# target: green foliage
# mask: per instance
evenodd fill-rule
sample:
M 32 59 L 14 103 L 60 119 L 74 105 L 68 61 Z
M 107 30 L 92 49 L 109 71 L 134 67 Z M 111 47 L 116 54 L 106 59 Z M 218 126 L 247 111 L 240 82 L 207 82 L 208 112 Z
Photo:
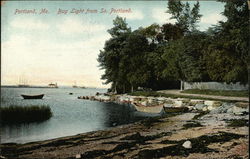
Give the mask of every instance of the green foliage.
M 126 20 L 121 17 L 117 16 L 115 20 L 113 20 L 113 23 L 114 27 L 108 30 L 108 33 L 113 37 L 117 37 L 125 33 L 130 32 L 131 32 L 131 28 L 128 28 L 128 26 L 126 22 Z
M 197 30 L 197 24 L 202 16 L 199 13 L 199 1 L 191 7 L 187 1 L 185 4 L 177 0 L 168 0 L 168 11 L 176 21 L 175 24 L 166 23 L 161 26 L 155 23 L 145 28 L 141 27 L 133 32 L 124 19 L 120 17 L 116 17 L 113 21 L 113 27 L 108 31 L 112 37 L 106 41 L 104 48 L 100 52 L 98 59 L 99 65 L 105 72 L 102 77 L 106 84 L 111 83 L 113 92 L 123 93 L 132 92 L 139 87 L 148 88 L 155 90 L 170 88 L 179 88 L 179 81 L 186 81 L 190 82 L 201 81 L 236 82 L 246 83 L 248 80 L 248 71 L 250 70 L 249 53 L 248 49 L 249 29 L 248 10 L 246 0 L 240 1 L 235 0 L 229 1 L 225 1 L 225 9 L 223 13 L 228 20 L 222 21 L 216 26 L 211 27 L 205 32 L 201 32 Z
M 21 123 L 38 122 L 47 120 L 52 117 L 52 113 L 50 107 L 48 106 L 10 106 L 8 107 L 2 107 L 0 108 L 1 116 L 1 121 L 3 124 L 14 123 Z
M 206 42 L 207 35 L 203 33 L 197 32 L 185 36 L 181 39 L 176 40 L 168 44 L 164 51 L 163 58 L 166 62 L 168 66 L 164 69 L 163 73 L 165 77 L 171 78 L 188 81 L 205 81 L 209 80 L 209 78 L 205 67 L 204 54 L 203 50 L 205 49 L 207 45 L 207 40 Z
M 172 17 L 171 18 L 176 20 L 177 22 L 176 24 L 180 26 L 184 29 L 185 32 L 191 32 L 196 30 L 197 24 L 202 16 L 203 15 L 199 14 L 199 8 L 200 6 L 198 0 L 196 4 L 195 3 L 193 7 L 191 10 L 189 3 L 187 2 L 184 4 L 178 0 L 169 0 L 168 3 L 168 11 L 166 11 L 172 15 Z
M 247 2 L 247 0 L 238 1 L 236 0 L 230 1 L 225 1 L 225 9 L 223 14 L 227 19 L 225 22 L 221 21 L 219 25 L 214 28 L 218 31 L 214 32 L 212 42 L 207 51 L 208 58 L 207 59 L 207 63 L 209 75 L 210 75 L 212 80 L 230 82 L 235 82 L 239 81 L 243 83 L 247 83 L 248 79 L 248 70 L 250 69 L 249 40 L 249 12 Z

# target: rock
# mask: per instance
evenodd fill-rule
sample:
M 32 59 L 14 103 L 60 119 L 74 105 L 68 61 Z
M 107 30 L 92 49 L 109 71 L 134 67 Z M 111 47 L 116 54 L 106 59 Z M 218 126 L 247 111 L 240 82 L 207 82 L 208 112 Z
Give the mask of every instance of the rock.
M 157 97 L 156 99 L 159 101 L 163 101 L 167 99 L 164 97 Z
M 76 157 L 74 158 L 79 159 L 81 158 L 81 154 L 76 154 Z
M 154 99 L 150 98 L 148 98 L 148 103 L 151 104 L 154 102 Z
M 170 104 L 174 104 L 174 102 L 173 101 L 168 99 L 169 100 L 167 100 L 163 103 Z
M 181 101 L 175 101 L 174 104 L 175 107 L 181 107 L 183 104 L 183 102 Z
M 237 102 L 236 101 L 235 106 L 242 108 L 248 108 L 249 106 L 249 102 Z
M 141 105 L 148 106 L 148 101 L 144 101 L 140 103 L 143 104 Z
M 210 105 L 206 107 L 208 108 L 207 109 L 210 111 L 215 109 L 217 108 Z
M 194 109 L 194 106 L 187 106 L 187 107 L 190 111 Z
M 203 104 L 196 104 L 195 107 L 197 110 L 202 110 L 204 106 L 205 108 L 205 105 Z
M 191 106 L 198 104 L 204 104 L 204 101 L 203 100 L 199 100 L 191 99 L 189 103 L 189 105 L 193 105 Z
M 184 99 L 182 100 L 183 104 L 189 104 L 190 100 L 191 99 Z
M 233 113 L 239 115 L 243 113 L 243 112 L 247 112 L 249 110 L 235 106 L 234 106 L 227 110 L 227 113 Z
M 204 101 L 204 104 L 208 106 L 212 106 L 214 103 L 214 101 Z
M 165 103 L 164 106 L 165 107 L 174 107 L 172 106 L 174 105 L 170 104 Z
M 193 148 L 192 147 L 192 143 L 189 141 L 185 141 L 182 146 L 187 149 Z
M 208 111 L 208 107 L 206 106 L 205 105 L 202 109 L 202 111 Z

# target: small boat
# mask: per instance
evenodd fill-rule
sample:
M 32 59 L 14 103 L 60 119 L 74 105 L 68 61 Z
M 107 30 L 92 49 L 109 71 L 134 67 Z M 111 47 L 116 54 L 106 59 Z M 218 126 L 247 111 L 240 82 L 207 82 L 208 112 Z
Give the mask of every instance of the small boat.
M 158 105 L 146 106 L 143 105 L 139 103 L 133 102 L 132 105 L 134 106 L 137 111 L 149 113 L 161 113 L 161 112 L 163 108 L 163 104 Z
M 165 112 L 168 113 L 174 113 L 183 112 L 187 112 L 188 110 L 188 108 L 186 107 L 163 107 Z
M 45 94 L 42 94 L 38 95 L 20 95 L 25 99 L 42 99 L 44 95 Z
M 69 95 L 73 95 L 73 93 L 69 93 Z

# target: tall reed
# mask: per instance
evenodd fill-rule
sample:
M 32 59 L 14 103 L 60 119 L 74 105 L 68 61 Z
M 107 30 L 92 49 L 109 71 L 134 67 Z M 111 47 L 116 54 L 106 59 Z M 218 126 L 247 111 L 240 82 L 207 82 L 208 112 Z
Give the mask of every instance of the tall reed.
M 36 122 L 43 121 L 47 120 L 53 116 L 52 112 L 49 106 L 42 105 L 22 106 L 18 106 L 12 105 L 14 106 L 2 107 L 0 109 L 1 122 L 2 124 L 15 123 L 23 123 Z

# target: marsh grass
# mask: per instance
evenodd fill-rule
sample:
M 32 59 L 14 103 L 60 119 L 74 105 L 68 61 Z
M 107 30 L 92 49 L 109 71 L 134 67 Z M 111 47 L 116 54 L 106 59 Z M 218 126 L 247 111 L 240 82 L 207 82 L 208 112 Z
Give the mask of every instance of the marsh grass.
M 2 107 L 0 108 L 1 122 L 3 124 L 19 123 L 23 123 L 38 122 L 47 120 L 53 116 L 52 112 L 49 106 L 43 105 L 38 106 L 34 105 L 32 106 L 14 106 Z

